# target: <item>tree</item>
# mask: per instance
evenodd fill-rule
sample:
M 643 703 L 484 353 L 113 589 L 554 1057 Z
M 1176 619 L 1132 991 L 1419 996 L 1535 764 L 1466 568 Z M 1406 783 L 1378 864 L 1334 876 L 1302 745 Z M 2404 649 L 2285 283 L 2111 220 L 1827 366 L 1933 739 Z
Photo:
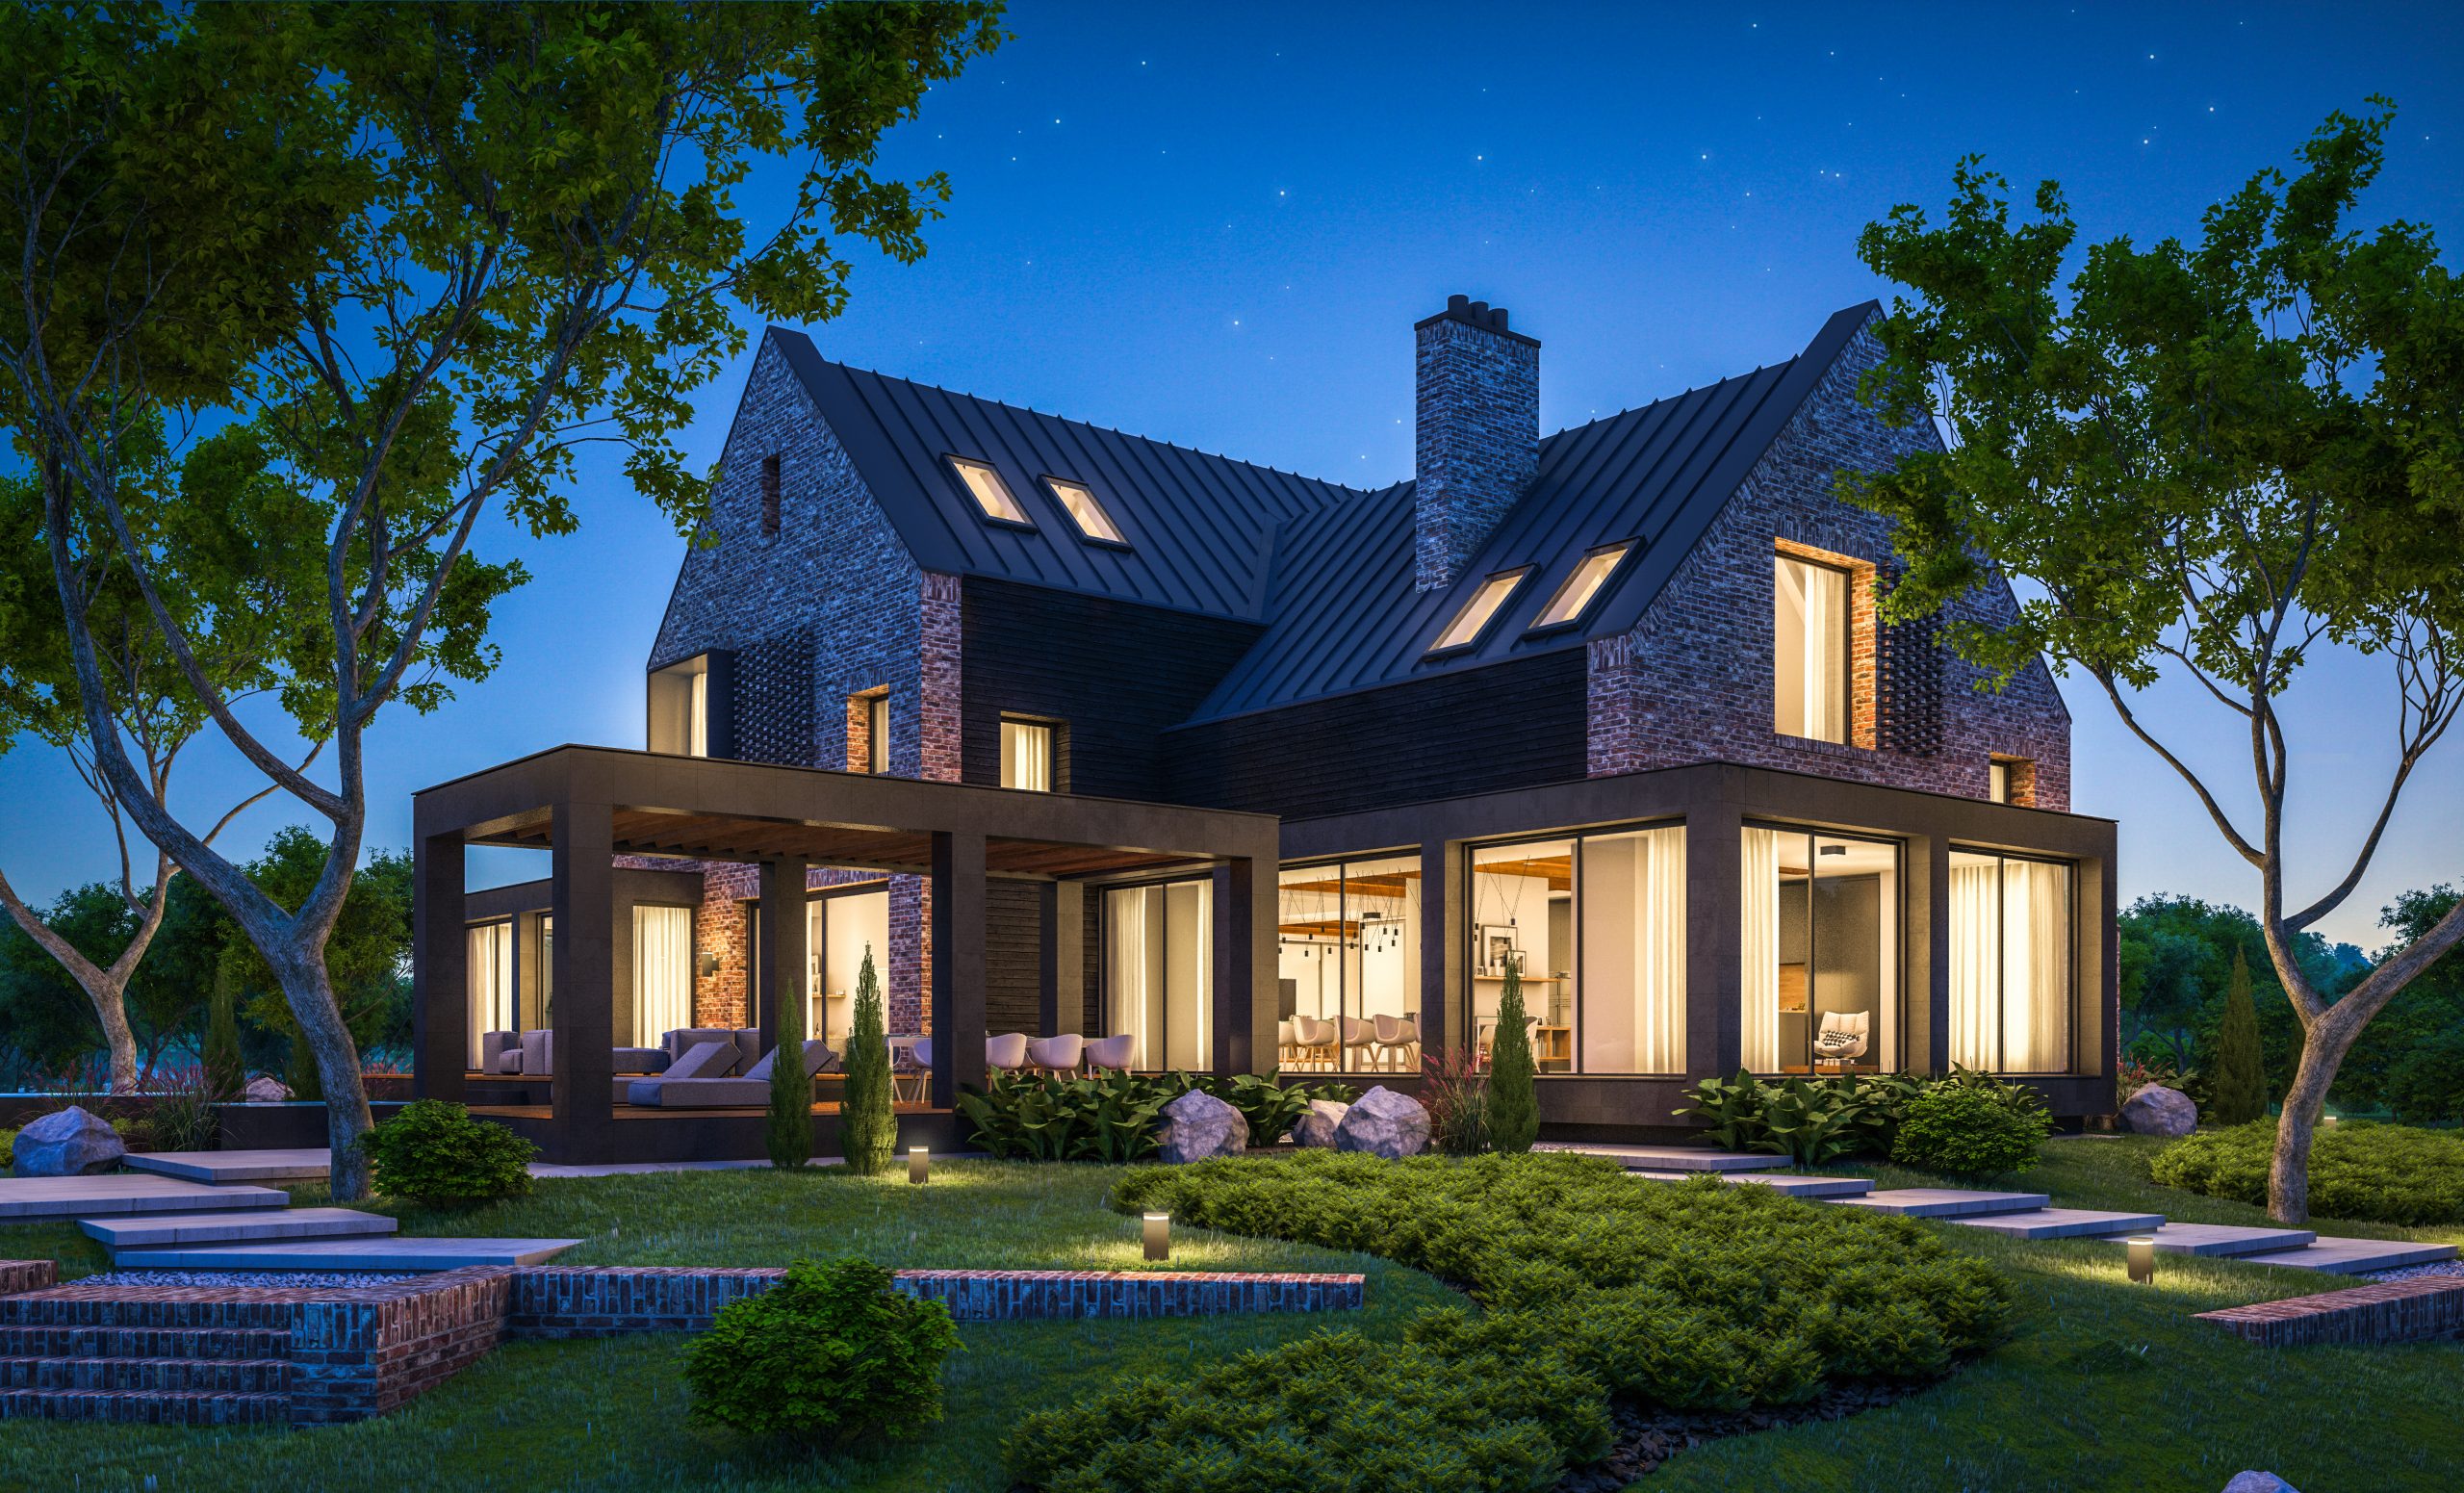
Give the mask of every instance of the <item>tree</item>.
M 765 1146 L 773 1167 L 782 1170 L 800 1170 L 810 1159 L 812 1084 L 803 1057 L 808 1019 L 803 999 L 781 1000 L 776 1019 L 776 1044 L 771 1057 Z
M 1492 1037 L 1487 1104 L 1489 1132 L 1496 1149 L 1502 1153 L 1527 1152 L 1538 1134 L 1535 1067 L 1518 964 L 1507 963 Z
M 2226 1001 L 2210 1089 L 2209 1118 L 2220 1125 L 2237 1125 L 2258 1120 L 2266 1114 L 2268 1103 L 2266 1077 L 2262 1062 L 2259 1029 L 2247 959 L 2237 948 L 2228 981 Z
M 1884 602 L 1898 622 L 1932 615 L 1997 571 L 2035 585 L 2012 627 L 1951 626 L 1948 641 L 1999 683 L 2039 655 L 2093 679 L 2124 726 L 2187 784 L 2227 843 L 2258 874 L 2260 935 L 2302 1036 L 2271 1165 L 2270 1212 L 2288 1223 L 2307 1220 L 2310 1142 L 2341 1063 L 2374 1017 L 2464 935 L 2464 913 L 2451 910 L 2334 1000 L 2299 960 L 2301 937 L 2347 899 L 2370 864 L 2409 781 L 2464 702 L 2464 289 L 2440 263 L 2429 228 L 2399 220 L 2364 235 L 2344 223 L 2380 167 L 2392 104 L 2368 119 L 2332 114 L 2302 149 L 2297 176 L 2265 169 L 2206 213 L 2199 241 L 2093 245 L 2061 287 L 2076 229 L 2057 183 L 2038 187 L 2033 220 L 2012 224 L 2008 184 L 1971 156 L 1960 162 L 1944 224 L 1905 204 L 1860 237 L 1867 265 L 1914 291 L 1877 324 L 1885 358 L 1861 391 L 1892 422 L 1940 418 L 1957 440 L 1876 476 L 1839 475 L 1840 492 L 1891 518 L 1906 574 Z M 2301 666 L 2325 646 L 2386 661 L 2398 691 L 2393 771 L 2348 863 L 2305 903 L 2292 890 L 2283 833 L 2294 764 L 2283 723 Z M 2146 688 L 2170 675 L 2247 739 L 2248 795 L 2219 791 L 2143 711 Z M 2321 766 L 2348 777 L 2350 758 Z
M 248 1079 L 238 1029 L 238 981 L 235 971 L 218 966 L 210 1003 L 208 1021 L 199 1061 L 208 1095 L 218 1101 L 232 1101 L 242 1096 Z
M 142 834 L 219 901 L 271 971 L 325 1090 L 336 1198 L 364 1195 L 369 1114 L 357 1052 L 323 955 L 362 852 L 366 732 L 390 701 L 425 711 L 493 666 L 488 609 L 525 573 L 473 550 L 479 516 L 500 507 L 534 538 L 570 532 L 576 453 L 594 441 L 618 448 L 632 485 L 690 532 L 708 490 L 674 444 L 691 395 L 746 344 L 737 307 L 761 320 L 826 321 L 845 304 L 848 239 L 911 262 L 948 190 L 943 177 L 882 181 L 871 170 L 883 133 L 915 114 L 927 90 L 1000 40 L 993 4 L 234 8 L 9 9 L 0 39 L 22 80 L 0 121 L 0 193 L 10 203 L 15 324 L 0 331 L 0 402 L 44 480 L 42 528 L 96 766 Z M 324 820 L 322 869 L 302 901 L 281 905 L 159 800 L 129 758 L 90 620 L 95 575 L 123 570 L 204 713 L 257 774 Z M 229 419 L 187 459 L 200 480 L 189 521 L 312 587 L 319 604 L 286 611 L 275 695 L 301 737 L 328 748 L 327 778 L 294 764 L 214 680 L 165 582 L 171 546 L 143 528 L 125 485 L 121 450 L 145 420 L 201 414 Z M 777 219 L 757 230 L 734 201 L 755 166 L 783 161 L 794 186 L 760 190 Z
M 849 1048 L 843 1059 L 844 1082 L 840 1117 L 841 1146 L 847 1169 L 858 1175 L 874 1175 L 888 1170 L 895 1156 L 896 1127 L 883 996 L 870 947 L 866 948 L 860 965 L 851 1017 Z

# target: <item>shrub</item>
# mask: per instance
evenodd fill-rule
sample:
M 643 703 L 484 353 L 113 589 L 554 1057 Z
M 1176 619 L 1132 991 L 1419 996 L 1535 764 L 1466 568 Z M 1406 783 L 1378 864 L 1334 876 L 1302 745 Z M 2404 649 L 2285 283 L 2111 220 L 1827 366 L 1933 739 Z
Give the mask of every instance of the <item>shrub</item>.
M 2237 946 L 2234 955 L 2204 1117 L 2220 1127 L 2244 1124 L 2266 1116 L 2268 1104 L 2259 1028 L 2246 955 Z
M 2310 1158 L 2309 1199 L 2314 1215 L 2417 1226 L 2464 1222 L 2464 1134 L 2345 1120 L 2317 1130 Z M 2150 1159 L 2150 1172 L 2158 1183 L 2210 1196 L 2264 1206 L 2277 1123 L 2268 1120 L 2237 1127 L 2199 1132 L 2168 1145 Z
M 1679 1117 L 1703 1119 L 1716 1144 L 1731 1150 L 1762 1150 L 1790 1156 L 1798 1165 L 1816 1165 L 1847 1155 L 1887 1155 L 1912 1102 L 1936 1080 L 1866 1073 L 1836 1079 L 1760 1081 L 1742 1069 L 1731 1080 L 1707 1079 L 1686 1093 L 1693 1104 L 1675 1112 Z
M 1198 1076 L 1175 1072 L 1153 1076 L 1113 1072 L 1100 1078 L 995 1073 L 983 1089 L 968 1088 L 959 1098 L 959 1108 L 972 1125 L 974 1139 L 996 1157 L 1037 1160 L 1089 1160 L 1116 1163 L 1138 1160 L 1157 1149 L 1155 1133 L 1163 1106 L 1194 1088 L 1240 1108 L 1249 1125 L 1250 1145 L 1262 1146 L 1280 1141 L 1314 1097 L 1349 1101 L 1355 1092 L 1339 1082 L 1285 1087 L 1258 1075 Z
M 804 999 L 790 998 L 778 1002 L 764 1128 L 765 1151 L 775 1170 L 799 1170 L 811 1158 L 812 1085 L 803 1058 L 808 1016 Z
M 1980 1177 L 2023 1171 L 2035 1165 L 2040 1145 L 2051 1134 L 2052 1122 L 2031 1091 L 1975 1074 L 1932 1085 L 1910 1101 L 1890 1152 L 1891 1159 L 1905 1166 L 1960 1176 Z
M 378 1191 L 423 1205 L 445 1207 L 465 1206 L 527 1195 L 532 1183 L 526 1167 L 537 1154 L 537 1146 L 503 1126 L 475 1119 L 461 1106 L 437 1099 L 414 1100 L 389 1120 L 365 1133 L 360 1144 L 373 1167 Z
M 842 1149 L 849 1171 L 863 1175 L 880 1174 L 893 1164 L 897 1133 L 883 999 L 877 972 L 869 947 L 860 965 L 848 1040 L 840 1115 Z
M 2408 1124 L 2418 1125 L 2464 1120 L 2464 1032 L 2450 1032 L 2424 1044 L 2393 1069 L 2385 1089 L 2386 1102 L 2398 1119 Z
M 945 1356 L 961 1343 L 946 1307 L 896 1291 L 890 1271 L 851 1257 L 824 1264 L 797 1260 L 774 1289 L 723 1307 L 709 1330 L 692 1343 L 686 1366 L 691 1420 L 750 1433 L 838 1448 L 881 1431 L 941 1418 L 940 1369 Z
M 1479 1069 L 1475 1052 L 1457 1048 L 1424 1055 L 1424 1080 L 1417 1096 L 1429 1116 L 1431 1147 L 1444 1154 L 1470 1155 L 1485 1151 L 1490 1145 L 1486 1076 Z
M 203 1065 L 157 1068 L 149 1077 L 148 1090 L 156 1096 L 148 1111 L 159 1148 L 172 1152 L 192 1152 L 212 1149 L 218 1134 L 218 1118 L 209 1077 Z
M 1486 1113 L 1490 1140 L 1498 1151 L 1507 1153 L 1527 1152 L 1538 1134 L 1534 1065 L 1519 967 L 1509 963 L 1504 977 L 1492 1042 Z
M 1273 1078 L 1253 1074 L 1239 1074 L 1226 1077 L 1204 1075 L 1194 1078 L 1174 1073 L 1166 1082 L 1182 1082 L 1231 1104 L 1242 1113 L 1248 1126 L 1248 1145 L 1262 1148 L 1281 1143 L 1314 1098 L 1348 1103 L 1357 1092 L 1340 1083 L 1282 1085 Z
M 0 1172 L 4 1172 L 13 1166 L 13 1143 L 18 1130 L 13 1128 L 0 1127 Z

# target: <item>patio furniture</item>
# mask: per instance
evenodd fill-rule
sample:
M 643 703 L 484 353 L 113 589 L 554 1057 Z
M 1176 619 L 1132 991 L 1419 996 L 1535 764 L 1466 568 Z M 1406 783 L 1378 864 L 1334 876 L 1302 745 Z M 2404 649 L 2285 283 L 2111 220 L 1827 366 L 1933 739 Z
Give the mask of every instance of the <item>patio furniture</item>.
M 1082 1058 L 1090 1071 L 1126 1071 L 1135 1053 L 1136 1043 L 1135 1034 L 1123 1033 L 1086 1043 Z
M 1380 1061 L 1400 1061 L 1409 1053 L 1412 1066 L 1417 1067 L 1418 1029 L 1415 1021 L 1406 1017 L 1379 1014 L 1373 1017 L 1374 1046 Z
M 1086 1044 L 1085 1038 L 1076 1034 L 1064 1034 L 1028 1043 L 1026 1053 L 1026 1066 L 1037 1070 L 1058 1074 L 1071 1073 L 1077 1069 L 1083 1057 Z
M 1813 1043 L 1813 1054 L 1817 1068 L 1828 1063 L 1835 1072 L 1844 1069 L 1849 1063 L 1863 1056 L 1869 1048 L 1870 1013 L 1859 1012 L 1825 1012 Z
M 1297 1062 L 1332 1066 L 1334 1059 L 1333 1046 L 1338 1030 L 1334 1022 L 1320 1018 L 1296 1016 L 1292 1020 L 1294 1051 Z
M 1350 1017 L 1339 1017 L 1342 1033 L 1342 1045 L 1348 1054 L 1358 1051 L 1366 1064 L 1376 1039 L 1376 1029 L 1372 1023 Z
M 699 1044 L 709 1042 L 726 1043 L 732 1050 L 737 1046 L 739 1034 L 732 1028 L 683 1028 L 662 1033 L 659 1045 L 669 1054 L 671 1065 Z
M 892 1035 L 886 1039 L 890 1052 L 893 1102 L 924 1103 L 930 1081 L 930 1038 Z
M 1025 1034 L 1013 1032 L 989 1037 L 986 1041 L 986 1061 L 988 1068 L 994 1072 L 1015 1071 L 1028 1066 L 1030 1041 Z
M 670 1054 L 662 1047 L 616 1047 L 613 1052 L 612 1072 L 622 1075 L 648 1075 L 663 1072 L 671 1064 Z
M 627 1102 L 636 1105 L 658 1106 L 665 1087 L 671 1084 L 720 1078 L 735 1060 L 732 1041 L 712 1039 L 696 1043 L 657 1076 L 618 1081 Z
M 513 1031 L 493 1031 L 481 1034 L 480 1040 L 478 1071 L 491 1074 L 519 1071 L 521 1034 Z M 510 1068 L 501 1066 L 509 1056 L 511 1061 Z
M 738 1077 L 698 1076 L 680 1078 L 666 1076 L 633 1081 L 628 1088 L 629 1098 L 633 1104 L 672 1109 L 758 1106 L 769 1102 L 772 1068 L 778 1054 L 775 1048 Z M 837 1066 L 839 1056 L 823 1042 L 816 1040 L 803 1043 L 803 1057 L 808 1078 Z M 718 1044 L 706 1043 L 694 1050 L 699 1053 Z
M 550 1076 L 552 1072 L 552 1030 L 542 1029 L 523 1032 L 520 1038 L 521 1058 L 518 1072 L 524 1076 Z
M 1295 1057 L 1294 1039 L 1294 1020 L 1288 1017 L 1279 1020 L 1277 1028 L 1277 1053 L 1279 1061 L 1286 1061 Z

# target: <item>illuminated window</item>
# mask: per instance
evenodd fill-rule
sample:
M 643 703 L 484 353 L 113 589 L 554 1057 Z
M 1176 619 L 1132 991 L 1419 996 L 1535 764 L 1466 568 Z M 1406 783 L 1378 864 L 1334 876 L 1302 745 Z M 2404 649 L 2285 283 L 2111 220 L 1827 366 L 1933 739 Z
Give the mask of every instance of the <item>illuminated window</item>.
M 1999 804 L 2011 803 L 2011 782 L 2012 764 L 2005 760 L 1995 759 L 1989 762 L 1989 801 Z
M 988 465 L 955 456 L 948 457 L 985 516 L 1000 522 L 1031 527 L 1029 520 L 996 471 Z
M 1849 661 L 1849 574 L 1842 569 L 1779 554 L 1775 556 L 1774 729 L 1780 734 L 1844 743 L 1848 735 L 1850 676 Z
M 1001 723 L 1000 781 L 1003 787 L 1050 792 L 1054 785 L 1054 729 L 1049 724 L 1005 719 Z
M 1527 572 L 1528 567 L 1491 576 L 1485 579 L 1432 645 L 1430 652 L 1441 652 L 1468 646 L 1477 639 Z
M 1583 614 L 1631 546 L 1630 542 L 1599 549 L 1587 553 L 1558 589 L 1532 626 L 1533 630 L 1547 629 L 1575 621 Z
M 709 756 L 709 656 L 706 654 L 650 673 L 649 680 L 649 706 L 648 749 L 654 752 L 700 757 Z
M 1044 480 L 1086 538 L 1103 543 L 1125 545 L 1126 541 L 1100 504 L 1091 489 L 1081 483 L 1047 476 Z
M 890 723 L 888 694 L 885 692 L 872 697 L 867 703 L 866 772 L 885 775 L 889 771 Z

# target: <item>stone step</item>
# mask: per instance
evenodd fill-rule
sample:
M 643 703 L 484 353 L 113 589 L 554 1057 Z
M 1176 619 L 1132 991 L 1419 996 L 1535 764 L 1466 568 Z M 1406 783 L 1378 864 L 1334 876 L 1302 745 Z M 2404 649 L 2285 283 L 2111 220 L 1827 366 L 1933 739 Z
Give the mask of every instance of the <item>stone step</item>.
M 289 1209 L 198 1214 L 145 1215 L 81 1221 L 79 1228 L 115 1250 L 199 1244 L 244 1243 L 278 1239 L 314 1239 L 392 1234 L 398 1228 L 398 1220 L 343 1207 L 296 1207 Z
M 289 1398 L 282 1394 L 200 1393 L 94 1390 L 0 1390 L 0 1419 L 30 1419 L 200 1426 L 282 1423 L 288 1420 Z
M 222 1359 L 257 1359 L 287 1358 L 292 1344 L 289 1330 L 254 1329 L 194 1329 L 98 1326 L 0 1326 L 0 1356 Z
M 2458 1256 L 2457 1247 L 2451 1245 L 2342 1237 L 2323 1237 L 2303 1248 L 2243 1256 L 2246 1263 L 2284 1267 L 2338 1274 L 2354 1274 L 2454 1259 Z
M 124 1163 L 134 1171 L 204 1183 L 216 1184 L 284 1181 L 322 1181 L 330 1175 L 330 1151 L 325 1147 L 131 1154 Z
M 2318 1237 L 2312 1230 L 2178 1223 L 2169 1223 L 2152 1234 L 2157 1252 L 2218 1258 L 2226 1258 L 2302 1248 Z M 2123 1240 L 2118 1235 L 2105 1242 L 2119 1244 Z
M 1865 1208 L 1889 1215 L 1927 1219 L 1949 1219 L 1988 1215 L 2024 1214 L 2044 1209 L 2049 1200 L 2048 1195 L 2037 1194 L 1926 1188 L 1878 1190 L 1861 1196 L 1828 1198 L 1832 1205 Z
M 116 1173 L 94 1176 L 21 1178 L 0 1177 L 0 1223 L 154 1213 L 285 1208 L 292 1202 L 289 1194 L 276 1188 L 253 1186 L 217 1187 L 178 1178 L 142 1173 Z
M 286 1394 L 292 1366 L 285 1359 L 74 1356 L 70 1357 L 0 1357 L 0 1390 L 99 1390 L 203 1394 Z
M 1868 1178 L 1826 1176 L 1757 1171 L 1722 1175 L 1721 1180 L 1728 1184 L 1764 1186 L 1792 1197 L 1815 1199 L 1839 1199 L 1862 1197 L 1872 1193 L 1875 1184 Z
M 2030 1212 L 1950 1218 L 1952 1223 L 2023 1240 L 2088 1238 L 2151 1232 L 2167 1223 L 2163 1215 L 2046 1207 Z
M 141 1269 L 383 1272 L 434 1272 L 479 1265 L 523 1266 L 540 1264 L 582 1242 L 578 1239 L 364 1237 L 123 1249 L 115 1258 L 121 1268 Z
M 244 1330 L 287 1331 L 295 1319 L 299 1291 L 206 1292 L 217 1300 L 196 1300 L 201 1293 L 186 1288 L 118 1288 L 104 1296 L 73 1284 L 45 1292 L 0 1299 L 0 1327 L 42 1327 L 147 1328 L 200 1331 Z
M 1653 1145 L 1578 1143 L 1549 1143 L 1533 1146 L 1535 1150 L 1553 1150 L 1595 1156 L 1617 1161 L 1630 1170 L 1646 1171 L 1693 1172 L 1727 1172 L 1778 1170 L 1787 1165 L 1788 1157 L 1774 1154 L 1734 1152 L 1691 1145 Z

